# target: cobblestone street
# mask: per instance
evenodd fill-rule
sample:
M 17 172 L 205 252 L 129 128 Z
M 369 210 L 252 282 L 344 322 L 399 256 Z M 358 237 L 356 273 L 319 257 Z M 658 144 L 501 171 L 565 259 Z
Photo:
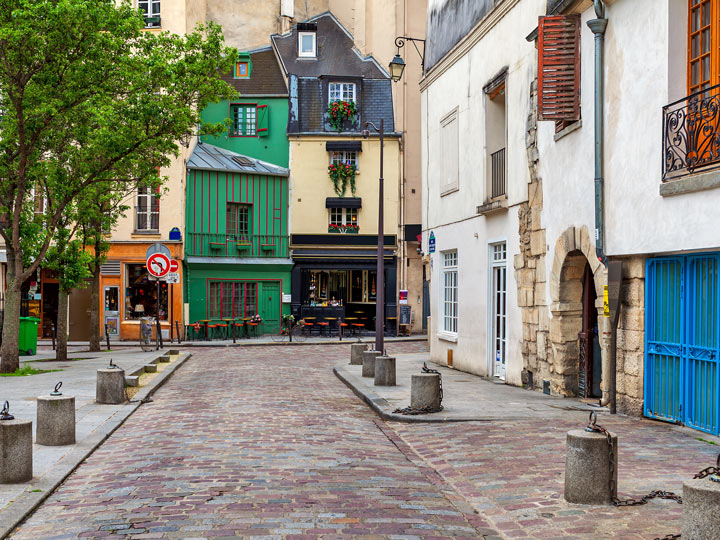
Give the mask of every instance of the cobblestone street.
M 679 532 L 681 506 L 671 501 L 653 501 L 645 507 L 626 508 L 569 506 L 562 499 L 565 432 L 586 420 L 559 407 L 555 416 L 507 422 L 470 422 L 443 424 L 403 424 L 382 422 L 332 374 L 332 364 L 349 356 L 349 346 L 310 345 L 294 347 L 279 346 L 195 350 L 191 359 L 97 451 L 12 536 L 13 540 L 92 538 L 288 538 L 395 538 L 399 539 L 480 538 L 649 538 Z M 618 416 L 604 422 L 620 436 L 619 490 L 622 496 L 643 494 L 653 489 L 681 490 L 682 480 L 714 462 L 717 447 L 700 440 L 703 434 L 640 419 Z M 420 342 L 387 345 L 390 353 L 422 352 L 427 345 Z

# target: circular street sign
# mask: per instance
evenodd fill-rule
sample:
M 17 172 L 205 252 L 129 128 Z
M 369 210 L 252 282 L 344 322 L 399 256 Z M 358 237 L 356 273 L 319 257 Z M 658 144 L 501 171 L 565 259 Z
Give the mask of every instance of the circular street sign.
M 171 260 L 170 263 L 170 268 L 169 272 L 173 273 L 177 273 L 179 268 L 179 264 L 178 261 L 174 260 Z
M 169 259 L 171 258 L 171 254 L 169 248 L 160 242 L 156 242 L 148 247 L 146 251 L 146 259 L 149 259 L 150 256 L 155 253 L 162 253 Z
M 148 257 L 146 265 L 149 273 L 153 276 L 158 278 L 163 277 L 169 273 L 170 269 L 170 260 L 164 253 L 154 253 Z

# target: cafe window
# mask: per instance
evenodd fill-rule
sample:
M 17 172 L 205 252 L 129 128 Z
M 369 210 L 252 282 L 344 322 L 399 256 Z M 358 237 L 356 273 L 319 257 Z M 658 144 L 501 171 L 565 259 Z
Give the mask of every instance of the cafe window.
M 158 304 L 157 289 L 157 281 L 150 280 L 145 264 L 127 264 L 125 274 L 125 320 L 138 320 L 143 317 L 156 318 L 159 303 L 159 318 L 167 321 L 168 311 L 168 287 L 166 282 L 160 282 L 160 300 Z
M 348 272 L 344 270 L 337 271 L 333 270 L 310 271 L 308 302 L 311 305 L 328 303 L 330 305 L 342 305 L 347 299 L 347 284 Z
M 237 318 L 250 317 L 257 314 L 257 282 L 231 281 L 217 281 L 210 283 L 209 290 L 208 315 L 209 319 Z
M 350 290 L 350 302 L 357 303 L 370 303 L 375 302 L 377 295 L 377 275 L 376 271 L 362 270 L 352 270 L 350 279 L 351 283 Z

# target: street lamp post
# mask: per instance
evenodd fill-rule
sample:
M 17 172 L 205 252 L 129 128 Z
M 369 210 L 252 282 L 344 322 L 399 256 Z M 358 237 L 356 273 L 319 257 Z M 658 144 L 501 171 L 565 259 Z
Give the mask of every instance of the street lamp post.
M 377 256 L 377 273 L 376 277 L 377 283 L 375 329 L 376 336 L 375 341 L 375 350 L 384 353 L 384 324 L 385 320 L 384 293 L 384 199 L 384 180 L 383 176 L 384 156 L 384 119 L 381 118 L 379 128 L 375 126 L 372 122 L 365 122 L 365 128 L 362 133 L 363 138 L 367 139 L 369 135 L 368 127 L 372 127 L 379 134 L 380 148 L 380 169 L 379 182 L 378 233 Z

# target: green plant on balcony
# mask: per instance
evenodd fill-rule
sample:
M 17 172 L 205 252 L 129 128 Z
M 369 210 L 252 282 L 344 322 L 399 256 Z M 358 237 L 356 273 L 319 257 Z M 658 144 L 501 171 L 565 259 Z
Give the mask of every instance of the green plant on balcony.
M 355 103 L 341 100 L 336 100 L 329 103 L 327 112 L 331 124 L 337 132 L 341 132 L 343 122 L 346 118 L 352 122 L 357 114 L 357 108 Z
M 359 234 L 359 226 L 356 224 L 329 224 L 328 229 L 328 233 L 336 233 Z
M 349 184 L 351 193 L 354 197 L 356 190 L 356 184 L 355 177 L 357 170 L 357 168 L 355 164 L 349 162 L 347 163 L 332 163 L 328 168 L 328 174 L 333 183 L 335 193 L 340 197 L 344 197 Z

